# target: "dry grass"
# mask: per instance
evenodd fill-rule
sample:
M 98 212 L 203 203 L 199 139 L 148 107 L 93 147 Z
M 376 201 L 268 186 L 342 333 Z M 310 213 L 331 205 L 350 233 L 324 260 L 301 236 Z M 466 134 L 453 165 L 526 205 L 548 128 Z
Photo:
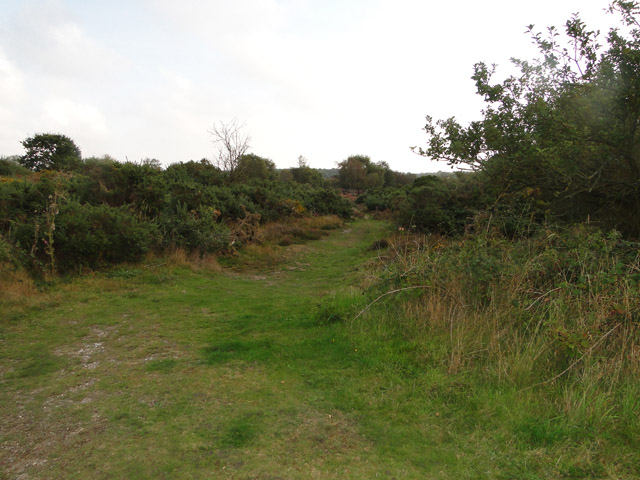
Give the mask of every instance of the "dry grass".
M 441 358 L 450 372 L 457 372 L 480 365 L 502 381 L 525 387 L 536 381 L 544 381 L 570 367 L 563 375 L 577 374 L 597 364 L 598 374 L 592 373 L 610 385 L 617 385 L 628 375 L 640 375 L 640 329 L 637 320 L 640 313 L 640 295 L 638 291 L 638 259 L 632 260 L 622 249 L 618 252 L 614 242 L 589 233 L 573 231 L 567 234 L 567 240 L 558 241 L 553 234 L 511 245 L 508 241 L 486 239 L 486 244 L 468 240 L 449 241 L 437 236 L 402 235 L 391 237 L 386 255 L 381 255 L 381 274 L 388 289 L 423 284 L 430 287 L 419 297 L 403 303 L 406 326 L 412 337 L 427 340 L 435 334 L 447 339 L 447 355 Z
M 22 302 L 27 298 L 37 294 L 38 290 L 32 278 L 23 270 L 19 269 L 17 270 L 6 264 L 0 264 L 0 302 L 7 302 L 12 304 Z
M 146 264 L 152 264 L 165 263 L 171 266 L 188 268 L 194 271 L 202 270 L 209 271 L 220 271 L 221 269 L 216 255 L 208 254 L 202 255 L 195 251 L 190 252 L 183 248 L 174 248 L 174 249 L 161 255 L 149 255 L 145 261 Z

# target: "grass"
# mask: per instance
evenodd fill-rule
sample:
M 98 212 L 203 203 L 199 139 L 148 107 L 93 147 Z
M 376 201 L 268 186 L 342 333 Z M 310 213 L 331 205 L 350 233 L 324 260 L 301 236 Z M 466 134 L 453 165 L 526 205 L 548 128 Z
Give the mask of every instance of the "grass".
M 381 253 L 370 246 L 387 235 L 388 225 L 361 219 L 315 241 L 283 248 L 274 246 L 246 250 L 236 257 L 195 266 L 178 251 L 172 258 L 91 275 L 51 286 L 47 291 L 3 300 L 0 332 L 0 478 L 236 478 L 240 479 L 371 478 L 467 479 L 638 478 L 638 431 L 618 428 L 598 431 L 616 417 L 601 418 L 608 399 L 583 401 L 580 421 L 556 408 L 552 409 L 538 390 L 521 391 L 517 386 L 481 374 L 465 359 L 464 368 L 450 369 L 449 345 L 439 336 L 412 336 L 421 310 L 406 311 L 403 305 L 414 304 L 410 291 L 403 302 L 380 302 L 354 323 L 353 319 L 369 302 L 363 292 L 376 277 L 370 266 Z M 624 399 L 626 416 L 638 411 L 638 384 L 630 381 L 626 387 L 610 394 Z M 577 400 L 571 393 L 565 402 Z

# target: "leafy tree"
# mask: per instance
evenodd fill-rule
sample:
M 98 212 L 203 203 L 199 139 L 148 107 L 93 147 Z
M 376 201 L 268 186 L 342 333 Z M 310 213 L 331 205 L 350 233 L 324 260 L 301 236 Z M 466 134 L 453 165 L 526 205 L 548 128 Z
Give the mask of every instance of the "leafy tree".
M 292 180 L 298 183 L 303 184 L 307 184 L 318 187 L 325 183 L 321 173 L 317 170 L 305 165 L 303 165 L 296 168 L 292 168 L 289 170 L 291 174 Z
M 370 157 L 362 155 L 353 155 L 338 164 L 339 169 L 338 180 L 339 186 L 346 189 L 360 191 L 365 189 L 367 185 L 367 169 L 371 162 Z
M 264 158 L 254 154 L 243 154 L 238 160 L 234 174 L 234 180 L 239 181 L 245 181 L 251 179 L 258 179 L 265 180 L 275 178 L 276 170 L 274 162 L 266 158 Z
M 81 151 L 73 141 L 65 135 L 44 133 L 46 134 L 37 134 L 28 138 L 21 142 L 26 150 L 26 154 L 20 158 L 20 164 L 34 171 L 49 170 L 73 170 L 82 165 Z
M 428 116 L 425 130 L 429 136 L 427 147 L 417 149 L 419 154 L 477 171 L 488 177 L 503 199 L 515 198 L 525 191 L 537 191 L 540 202 L 545 202 L 551 211 L 569 220 L 591 218 L 633 234 L 640 234 L 640 26 L 636 19 L 640 9 L 637 2 L 616 0 L 610 5 L 609 12 L 619 12 L 626 35 L 618 29 L 611 29 L 607 37 L 607 49 L 600 46 L 598 32 L 590 31 L 576 14 L 565 23 L 564 38 L 554 27 L 549 28 L 546 35 L 529 30 L 542 58 L 533 61 L 513 60 L 521 72 L 499 83 L 492 83 L 494 68 L 482 63 L 475 64 L 473 77 L 478 92 L 486 102 L 482 119 L 463 126 L 453 118 L 435 121 Z

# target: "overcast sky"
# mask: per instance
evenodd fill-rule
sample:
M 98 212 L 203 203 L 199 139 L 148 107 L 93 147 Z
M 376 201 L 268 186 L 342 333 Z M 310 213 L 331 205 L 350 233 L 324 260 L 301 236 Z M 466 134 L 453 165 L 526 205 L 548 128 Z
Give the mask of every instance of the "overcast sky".
M 424 117 L 444 118 L 454 115 L 463 122 L 477 118 L 482 107 L 470 78 L 474 62 L 497 63 L 507 73 L 510 57 L 530 58 L 536 54 L 524 28 L 533 22 L 540 31 L 551 25 L 561 26 L 572 13 L 579 12 L 588 25 L 605 31 L 616 22 L 603 12 L 608 2 L 591 0 L 459 0 L 455 1 L 395 0 L 0 0 L 0 155 L 23 154 L 20 140 L 39 132 L 63 133 L 75 140 L 85 157 L 108 154 L 121 161 L 156 158 L 165 164 L 214 156 L 209 130 L 216 121 L 243 120 L 251 137 L 251 152 L 271 159 L 281 168 L 296 165 L 299 154 L 305 156 L 313 167 L 330 168 L 350 155 L 366 154 L 374 161 L 387 161 L 394 170 L 418 172 L 445 170 L 446 166 L 414 155 L 408 147 L 424 144 Z

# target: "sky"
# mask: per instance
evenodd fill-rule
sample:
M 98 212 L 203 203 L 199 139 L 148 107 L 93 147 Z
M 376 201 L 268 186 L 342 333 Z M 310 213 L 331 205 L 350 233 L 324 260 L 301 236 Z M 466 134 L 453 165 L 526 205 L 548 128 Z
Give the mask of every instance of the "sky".
M 24 154 L 20 141 L 37 133 L 61 133 L 73 139 L 85 157 L 109 155 L 123 162 L 154 158 L 165 164 L 214 157 L 215 149 L 209 132 L 214 124 L 238 120 L 250 137 L 251 152 L 274 161 L 279 168 L 295 167 L 301 154 L 314 168 L 332 168 L 350 155 L 369 155 L 374 162 L 385 161 L 395 170 L 415 173 L 447 170 L 446 164 L 415 155 L 409 147 L 425 145 L 425 115 L 443 119 L 453 116 L 465 123 L 480 117 L 482 103 L 470 78 L 476 61 L 498 64 L 498 76 L 511 74 L 510 58 L 532 59 L 537 56 L 525 27 L 533 23 L 541 31 L 552 25 L 560 27 L 577 11 L 590 28 L 606 32 L 617 20 L 604 12 L 609 2 L 592 0 L 459 0 L 455 1 L 399 0 L 0 0 L 0 155 Z

